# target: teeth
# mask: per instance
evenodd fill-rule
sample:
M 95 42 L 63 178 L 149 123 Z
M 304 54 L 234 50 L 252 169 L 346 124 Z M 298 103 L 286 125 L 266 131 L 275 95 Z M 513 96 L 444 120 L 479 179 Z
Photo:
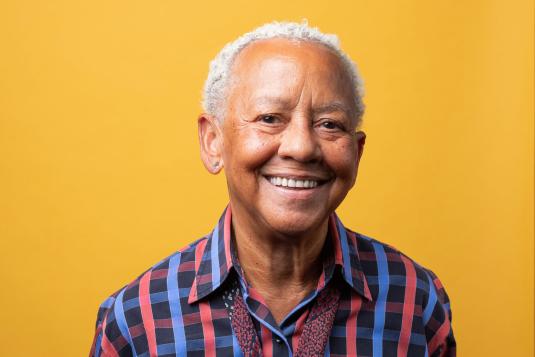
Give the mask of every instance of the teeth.
M 313 180 L 301 180 L 295 179 L 289 178 L 291 179 L 280 177 L 270 177 L 269 179 L 270 183 L 276 186 L 288 187 L 295 188 L 314 188 L 318 186 L 318 182 Z

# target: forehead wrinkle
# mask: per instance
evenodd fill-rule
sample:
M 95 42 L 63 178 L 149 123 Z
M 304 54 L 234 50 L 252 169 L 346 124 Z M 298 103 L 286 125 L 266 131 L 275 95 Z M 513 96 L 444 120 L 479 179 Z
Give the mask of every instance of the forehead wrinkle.
M 255 98 L 255 104 L 262 106 L 262 105 L 275 106 L 286 109 L 292 107 L 291 102 L 291 101 L 285 98 L 276 96 L 260 96 L 262 97 Z

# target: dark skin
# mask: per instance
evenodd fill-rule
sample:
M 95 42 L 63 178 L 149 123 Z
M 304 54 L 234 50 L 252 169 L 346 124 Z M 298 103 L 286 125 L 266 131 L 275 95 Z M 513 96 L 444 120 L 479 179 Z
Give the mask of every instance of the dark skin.
M 237 56 L 232 71 L 232 82 L 227 99 L 226 116 L 223 122 L 206 113 L 199 117 L 199 136 L 201 144 L 201 157 L 207 169 L 214 174 L 225 168 L 232 212 L 232 222 L 239 260 L 249 284 L 260 293 L 274 317 L 279 324 L 296 305 L 315 288 L 322 270 L 321 253 L 327 235 L 328 217 L 343 200 L 355 181 L 365 139 L 364 133 L 356 130 L 356 119 L 351 83 L 339 59 L 328 48 L 315 43 L 272 39 L 252 43 Z M 296 186 L 291 187 L 273 183 L 272 178 L 292 180 Z M 314 187 L 304 187 L 305 181 L 314 182 Z
M 321 261 L 321 251 L 325 240 L 326 228 L 319 231 L 317 236 L 306 241 L 306 247 L 293 246 L 290 248 L 284 236 L 275 247 L 271 241 L 263 241 L 256 238 L 258 235 L 241 228 L 248 226 L 233 222 L 233 226 L 238 244 L 237 243 L 238 256 L 247 281 L 260 293 L 275 319 L 279 324 L 297 304 L 315 288 L 323 267 Z

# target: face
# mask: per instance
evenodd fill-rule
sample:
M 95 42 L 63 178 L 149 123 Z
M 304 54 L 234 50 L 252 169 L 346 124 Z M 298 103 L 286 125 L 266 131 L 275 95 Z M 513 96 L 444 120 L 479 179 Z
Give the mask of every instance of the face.
M 233 215 L 253 224 L 259 229 L 265 229 L 285 235 L 300 234 L 315 230 L 327 222 L 328 217 L 342 201 L 355 182 L 359 160 L 364 142 L 364 133 L 356 131 L 355 107 L 351 83 L 339 59 L 327 48 L 319 44 L 290 41 L 282 38 L 255 42 L 244 49 L 235 60 L 224 121 L 220 124 L 221 146 L 221 159 L 225 169 Z

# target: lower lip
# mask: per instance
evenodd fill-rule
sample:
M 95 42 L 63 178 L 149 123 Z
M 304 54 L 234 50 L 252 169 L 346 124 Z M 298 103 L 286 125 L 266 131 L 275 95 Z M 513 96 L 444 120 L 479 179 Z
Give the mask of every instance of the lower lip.
M 273 185 L 268 178 L 264 177 L 267 184 L 271 187 L 277 190 L 278 192 L 291 199 L 303 200 L 308 199 L 314 196 L 328 183 L 326 182 L 313 188 L 296 188 L 280 186 Z

